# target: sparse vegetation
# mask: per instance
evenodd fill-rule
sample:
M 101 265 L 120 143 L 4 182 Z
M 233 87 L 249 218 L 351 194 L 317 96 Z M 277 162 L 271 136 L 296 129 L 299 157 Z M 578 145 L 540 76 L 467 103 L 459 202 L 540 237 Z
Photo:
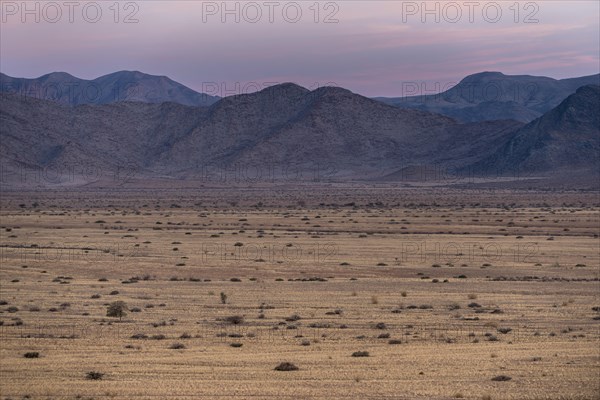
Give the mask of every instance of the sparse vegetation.
M 86 373 L 86 379 L 91 380 L 102 380 L 105 374 L 97 371 L 91 371 Z
M 595 370 L 585 367 L 595 352 L 600 305 L 595 294 L 598 281 L 595 273 L 597 206 L 583 206 L 573 199 L 583 195 L 547 192 L 538 200 L 529 200 L 529 190 L 517 195 L 508 191 L 483 202 L 479 193 L 465 199 L 457 187 L 436 198 L 437 206 L 418 189 L 387 191 L 382 184 L 380 204 L 352 188 L 351 200 L 336 202 L 338 188 L 332 184 L 323 200 L 316 189 L 310 205 L 298 210 L 296 198 L 284 189 L 272 190 L 260 209 L 255 208 L 257 191 L 248 198 L 238 197 L 233 210 L 227 188 L 201 190 L 201 194 L 171 192 L 168 200 L 142 198 L 150 195 L 137 192 L 134 212 L 127 194 L 107 207 L 103 196 L 91 201 L 82 193 L 83 211 L 78 204 L 63 207 L 64 192 L 51 201 L 41 200 L 37 211 L 22 209 L 8 197 L 8 211 L 2 211 L 4 244 L 25 247 L 7 248 L 2 266 L 0 312 L 4 398 L 64 397 L 64 381 L 73 378 L 82 382 L 81 400 L 150 391 L 156 398 L 168 398 L 181 376 L 200 399 L 235 393 L 244 384 L 248 393 L 288 394 L 281 383 L 295 377 L 294 396 L 301 398 L 324 394 L 331 398 L 398 397 L 397 385 L 377 385 L 382 382 L 400 382 L 407 397 L 474 399 L 519 398 L 594 398 Z M 45 250 L 89 252 L 86 257 L 45 263 L 37 259 Z M 402 239 L 428 241 L 423 258 L 398 253 Z M 301 370 L 288 376 L 272 369 L 284 360 L 293 361 Z M 510 246 L 534 244 L 537 251 L 520 260 Z M 108 307 L 117 300 L 127 302 L 126 315 L 108 315 Z M 437 252 L 434 241 L 456 245 L 447 259 Z M 87 378 L 86 370 L 106 371 L 104 380 Z M 131 244 L 136 256 L 110 248 Z M 491 261 L 483 256 L 498 247 L 505 250 Z M 35 388 L 21 384 L 35 373 Z M 548 196 L 558 206 L 550 208 L 541 205 Z M 220 368 L 232 386 L 222 386 Z M 203 243 L 213 246 L 205 254 L 197 245 Z M 161 374 L 170 365 L 176 373 Z M 246 260 L 235 258 L 251 250 Z M 212 200 L 218 191 L 225 198 Z M 93 225 L 100 217 L 106 224 Z
M 117 301 L 110 303 L 107 309 L 107 311 L 106 316 L 110 317 L 119 318 L 120 321 L 123 317 L 127 315 L 127 311 L 128 309 L 126 303 L 122 301 Z
M 277 371 L 296 371 L 300 369 L 294 364 L 289 362 L 282 362 L 274 368 Z

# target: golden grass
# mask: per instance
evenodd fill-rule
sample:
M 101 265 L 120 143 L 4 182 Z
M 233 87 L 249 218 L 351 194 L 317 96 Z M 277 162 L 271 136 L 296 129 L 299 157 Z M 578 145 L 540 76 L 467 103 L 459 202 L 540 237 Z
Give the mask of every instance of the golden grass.
M 290 398 L 579 399 L 598 399 L 597 377 L 600 369 L 598 314 L 598 248 L 599 209 L 587 198 L 569 197 L 573 205 L 500 207 L 467 205 L 411 206 L 293 206 L 295 198 L 267 207 L 195 206 L 193 197 L 173 199 L 129 197 L 129 202 L 113 196 L 111 208 L 82 193 L 83 202 L 57 194 L 39 199 L 40 208 L 18 207 L 22 201 L 16 194 L 4 197 L 1 218 L 2 265 L 0 272 L 0 307 L 0 350 L 1 398 L 150 398 Z M 106 317 L 107 303 L 124 300 L 131 311 L 122 319 Z M 281 362 L 295 363 L 298 371 L 274 371 Z M 85 379 L 90 370 L 105 373 L 102 380 Z M 223 204 L 244 202 L 238 191 L 233 199 L 220 200 Z M 511 376 L 510 382 L 491 381 L 497 375 Z M 243 322 L 233 325 L 226 317 L 243 316 Z M 369 351 L 369 357 L 351 357 L 355 351 Z M 24 358 L 25 352 L 40 352 L 40 358 Z M 344 202 L 335 192 L 330 201 Z M 147 335 L 146 339 L 131 339 L 134 334 Z M 389 345 L 389 340 L 401 340 L 401 345 Z

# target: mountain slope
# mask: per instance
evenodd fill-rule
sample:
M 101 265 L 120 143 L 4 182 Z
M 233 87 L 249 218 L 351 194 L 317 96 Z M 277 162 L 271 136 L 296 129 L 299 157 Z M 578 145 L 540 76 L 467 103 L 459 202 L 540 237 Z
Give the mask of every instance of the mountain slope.
M 145 74 L 137 71 L 120 71 L 91 80 L 80 79 L 63 72 L 55 72 L 34 79 L 20 78 L 14 78 L 4 74 L 0 74 L 0 90 L 5 93 L 15 93 L 35 98 L 55 101 L 65 105 L 98 104 L 106 104 L 121 101 L 134 101 L 148 103 L 174 102 L 185 105 L 196 106 L 207 106 L 216 102 L 219 98 L 205 94 L 199 93 L 164 76 L 157 76 Z
M 518 171 L 524 174 L 553 174 L 565 171 L 586 171 L 597 177 L 600 165 L 600 86 L 588 85 L 580 88 L 555 108 L 515 132 L 506 143 L 502 145 L 492 157 L 479 161 L 472 166 L 475 171 Z
M 377 100 L 399 107 L 424 110 L 449 116 L 464 121 L 478 121 L 500 119 L 512 119 L 524 122 L 530 122 L 555 107 L 563 100 L 576 91 L 578 87 L 589 84 L 600 84 L 600 74 L 576 78 L 557 80 L 552 78 L 523 75 L 505 75 L 499 72 L 483 72 L 465 77 L 462 81 L 452 88 L 440 94 L 399 98 L 378 98 Z
M 527 125 L 514 121 L 503 120 L 463 123 L 442 115 L 390 106 L 340 88 L 326 87 L 311 91 L 293 84 L 282 84 L 251 94 L 227 97 L 208 107 L 191 107 L 175 103 L 118 102 L 113 104 L 69 106 L 14 94 L 0 95 L 0 156 L 5 170 L 67 167 L 81 173 L 91 170 L 86 183 L 99 174 L 108 181 L 124 167 L 134 168 L 139 178 L 165 177 L 199 179 L 209 170 L 221 176 L 241 173 L 255 176 L 257 172 L 277 180 L 309 179 L 320 172 L 335 180 L 374 179 L 404 181 L 407 169 L 440 167 L 444 171 L 471 171 L 488 178 L 517 170 L 538 176 L 563 176 L 568 180 L 575 175 L 599 169 L 600 126 L 600 87 L 588 85 L 579 89 L 552 110 Z
M 324 167 L 341 179 L 382 176 L 407 164 L 427 162 L 452 162 L 458 166 L 474 162 L 490 154 L 496 142 L 504 142 L 509 134 L 523 124 L 512 121 L 498 121 L 491 123 L 462 124 L 448 117 L 415 110 L 406 110 L 386 105 L 343 89 L 327 87 L 311 91 L 293 84 L 282 84 L 251 94 L 227 97 L 209 107 L 189 107 L 173 103 L 151 104 L 128 102 L 100 105 L 63 106 L 54 102 L 8 94 L 3 95 L 0 100 L 1 136 L 0 157 L 13 165 L 42 166 L 74 164 L 79 168 L 90 165 L 108 170 L 133 163 L 144 176 L 194 177 L 204 173 L 206 166 L 231 170 L 237 166 L 254 167 L 264 171 L 275 169 L 272 175 L 285 176 L 288 170 L 314 171 Z
M 190 107 L 174 103 L 153 104 L 126 102 L 104 105 L 83 105 L 75 107 L 64 106 L 55 102 L 5 93 L 0 96 L 0 156 L 5 171 L 15 174 L 22 170 L 30 172 L 40 170 L 59 171 L 63 174 L 87 174 L 91 180 L 97 175 L 110 179 L 123 167 L 132 168 L 141 173 L 151 173 L 151 164 L 158 154 L 196 126 L 206 113 L 206 108 Z M 18 175 L 10 177 L 18 180 Z
M 195 157 L 211 165 L 229 168 L 237 164 L 266 166 L 270 164 L 282 168 L 296 168 L 305 171 L 321 168 L 335 170 L 338 177 L 380 176 L 407 163 L 452 159 L 460 166 L 481 156 L 480 151 L 473 153 L 473 142 L 482 135 L 489 138 L 498 135 L 504 137 L 522 124 L 505 120 L 496 124 L 463 124 L 444 116 L 418 111 L 395 108 L 339 88 L 327 87 L 311 91 L 287 83 L 257 93 L 226 98 L 211 107 L 205 120 L 188 135 L 163 154 L 159 163 L 183 171 L 190 165 L 189 160 Z M 490 146 L 480 146 L 485 156 Z M 272 95 L 275 91 L 286 95 Z

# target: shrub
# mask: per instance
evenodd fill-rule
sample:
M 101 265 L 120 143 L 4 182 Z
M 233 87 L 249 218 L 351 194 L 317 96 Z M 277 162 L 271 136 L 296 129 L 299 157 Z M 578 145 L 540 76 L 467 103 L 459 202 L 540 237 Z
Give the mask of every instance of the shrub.
M 151 335 L 151 339 L 156 340 L 162 340 L 166 339 L 166 336 L 163 334 L 156 334 L 152 336 Z
M 86 379 L 93 380 L 100 380 L 103 378 L 104 374 L 104 373 L 99 372 L 95 371 L 91 371 L 86 373 Z
M 138 333 L 133 335 L 129 338 L 134 339 L 147 339 L 148 337 L 148 336 L 142 333 Z
M 244 319 L 244 317 L 239 315 L 234 315 L 225 318 L 225 321 L 231 324 L 236 325 L 243 323 Z
M 184 349 L 187 347 L 184 344 L 180 343 L 172 343 L 169 348 L 172 349 Z
M 401 340 L 397 339 L 392 339 L 388 341 L 388 344 L 393 345 L 401 344 L 402 343 Z
M 475 300 L 473 299 L 477 299 L 477 295 L 472 293 L 468 295 L 468 299 Z
M 357 351 L 352 353 L 352 357 L 369 357 L 370 355 L 368 351 Z
M 223 292 L 221 292 L 220 295 L 221 302 L 222 304 L 226 304 L 227 300 L 227 295 Z
M 106 316 L 111 317 L 119 318 L 119 320 L 123 319 L 121 318 L 126 315 L 127 307 L 126 303 L 122 301 L 116 301 L 111 303 L 110 303 L 107 309 L 107 313 Z
M 299 369 L 297 366 L 292 363 L 288 362 L 282 362 L 274 368 L 274 370 L 279 371 L 295 371 Z
M 238 342 L 234 342 L 230 344 L 230 346 L 235 348 L 239 348 L 243 346 L 243 344 Z
M 510 381 L 512 378 L 508 376 L 504 375 L 500 375 L 492 378 L 490 379 L 493 381 L 503 382 L 504 381 Z
M 39 352 L 28 352 L 24 354 L 24 358 L 39 358 Z

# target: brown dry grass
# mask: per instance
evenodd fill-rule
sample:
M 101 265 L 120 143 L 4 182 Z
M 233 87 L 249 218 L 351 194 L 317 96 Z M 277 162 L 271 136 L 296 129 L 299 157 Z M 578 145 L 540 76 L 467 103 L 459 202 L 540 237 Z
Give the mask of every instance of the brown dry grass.
M 1 398 L 163 398 L 345 398 L 598 399 L 599 350 L 598 313 L 598 243 L 599 209 L 591 194 L 506 194 L 501 196 L 446 194 L 435 197 L 438 205 L 417 205 L 431 194 L 417 192 L 402 201 L 375 190 L 362 192 L 354 206 L 347 205 L 351 192 L 323 190 L 310 198 L 295 192 L 280 191 L 272 200 L 251 198 L 267 206 L 254 208 L 244 192 L 187 195 L 134 193 L 104 198 L 87 194 L 5 194 L 1 216 L 2 266 L 0 276 L 0 320 Z M 106 317 L 106 303 L 124 300 L 131 311 L 122 320 Z M 282 361 L 298 365 L 299 371 L 274 371 Z M 102 380 L 85 379 L 90 370 L 105 373 Z M 494 382 L 493 376 L 511 376 L 510 382 Z M 241 315 L 244 321 L 233 325 L 227 318 Z M 355 351 L 369 351 L 369 357 L 351 357 Z M 40 352 L 40 358 L 24 358 L 26 352 Z M 32 196 L 41 205 L 35 210 L 30 205 Z M 384 198 L 386 204 L 368 206 Z M 496 207 L 502 202 L 514 207 Z M 131 339 L 137 333 L 147 338 Z

